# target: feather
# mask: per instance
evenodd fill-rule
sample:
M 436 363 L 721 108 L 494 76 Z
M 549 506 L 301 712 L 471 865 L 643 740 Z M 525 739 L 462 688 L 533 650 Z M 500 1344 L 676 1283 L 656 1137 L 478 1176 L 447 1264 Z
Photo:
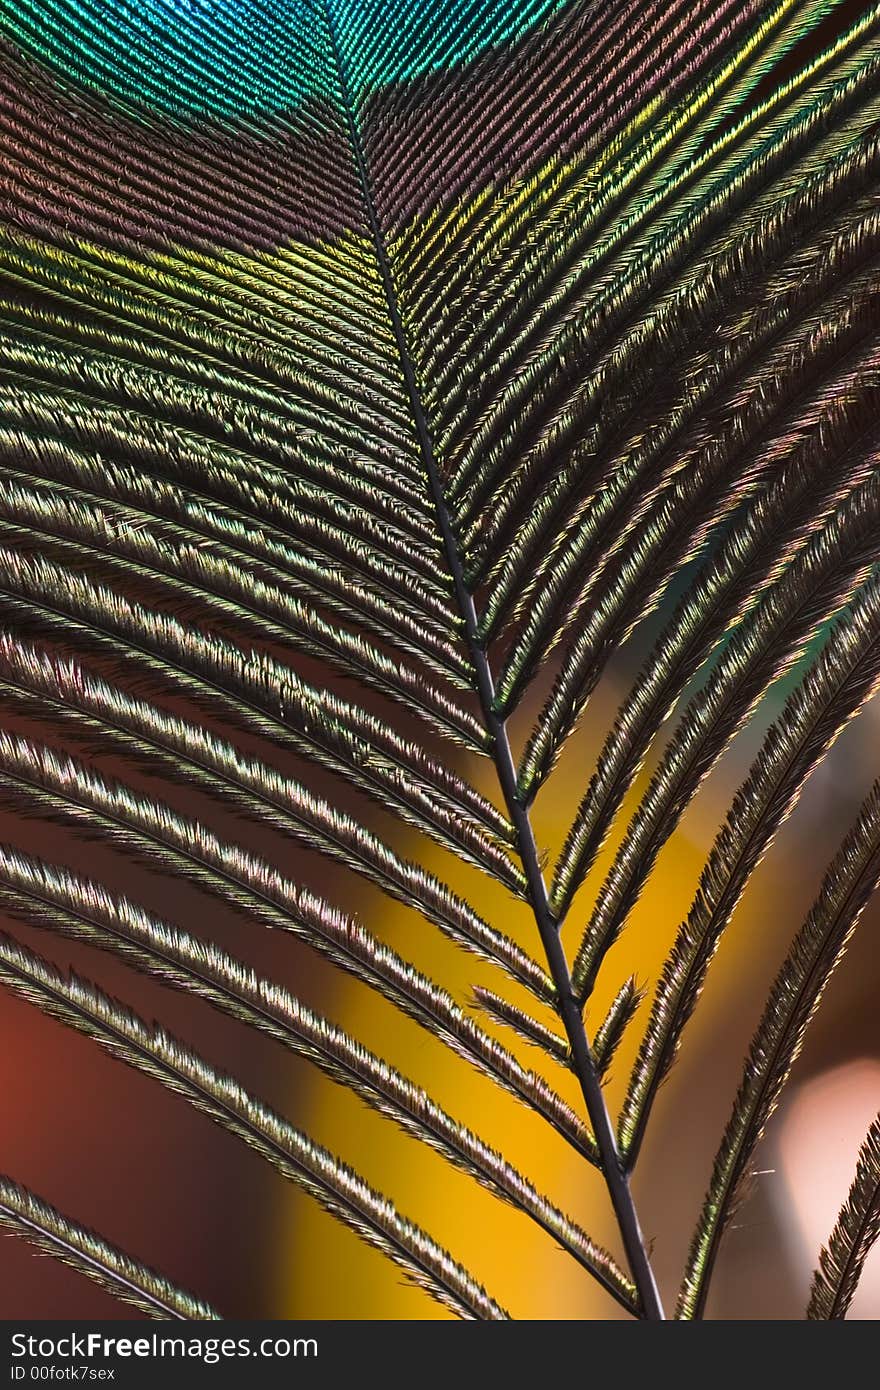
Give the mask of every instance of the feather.
M 476 1002 L 496 1021 L 510 1028 L 523 1040 L 539 1048 L 556 1061 L 567 1066 L 570 1062 L 570 1049 L 565 1040 L 553 1029 L 546 1026 L 492 991 L 482 986 L 476 986 L 473 991 Z
M 20 737 L 0 733 L 0 783 L 11 789 L 22 785 L 44 814 L 56 818 L 62 814 L 79 819 L 93 832 L 102 827 L 108 842 L 119 841 L 126 852 L 139 854 L 223 897 L 265 927 L 296 932 L 342 967 L 373 984 L 424 1027 L 444 1039 L 549 1119 L 576 1147 L 592 1157 L 594 1145 L 575 1116 L 538 1077 L 521 1069 L 515 1060 L 453 1006 L 451 1000 L 359 926 L 349 923 L 326 902 L 297 888 L 264 861 L 217 837 L 204 826 L 176 814 L 172 808 L 105 780 L 68 757 L 64 760 Z M 54 788 L 60 795 L 40 789 Z
M 620 1118 L 620 1141 L 631 1163 L 635 1161 L 653 1100 L 675 1057 L 684 1028 L 696 1004 L 704 980 L 723 933 L 748 882 L 781 825 L 793 809 L 808 777 L 848 722 L 880 684 L 880 580 L 875 578 L 859 593 L 771 727 L 706 862 L 693 906 L 666 962 Z
M 159 1027 L 149 1027 L 138 1016 L 74 974 L 63 976 L 41 958 L 0 933 L 0 981 L 25 1000 L 36 1003 L 51 1016 L 93 1039 L 113 1056 L 169 1087 L 229 1132 L 235 1134 L 337 1216 L 357 1234 L 393 1259 L 407 1276 L 460 1317 L 492 1320 L 507 1316 L 464 1269 L 416 1225 L 400 1215 L 391 1203 L 327 1150 L 319 1146 Z
M 601 1078 L 607 1077 L 611 1063 L 627 1028 L 637 1012 L 645 997 L 645 990 L 639 988 L 634 978 L 630 977 L 624 983 L 610 1004 L 604 1019 L 593 1035 L 592 1052 L 597 1075 Z
M 459 0 L 132 6 L 128 0 L 21 0 L 0 17 L 0 703 L 0 783 L 9 825 L 0 868 L 2 902 L 24 922 L 102 946 L 275 1038 L 528 1216 L 636 1317 L 665 1316 L 628 1171 L 722 931 L 812 769 L 875 686 L 878 351 L 880 12 L 842 0 Z M 627 1267 L 620 1267 L 503 1155 L 460 1124 L 388 1058 L 178 922 L 152 916 L 92 874 L 34 858 L 26 818 L 117 867 L 159 868 L 255 927 L 293 933 L 544 1119 L 605 1182 Z M 0 972 L 12 987 L 172 1087 L 260 1150 L 457 1314 L 495 1319 L 505 1314 L 455 1259 L 344 1165 L 188 1050 L 92 988 L 6 941 Z M 730 810 L 658 989 L 618 1129 L 602 1087 L 644 994 L 628 977 L 602 1017 L 583 1016 L 597 974 L 689 802 L 773 683 L 824 639 Z M 406 957 L 427 944 L 425 921 L 503 974 L 468 982 L 470 1002 L 561 1069 L 581 1114 Z M 586 778 L 569 743 L 586 709 L 656 620 L 658 636 Z M 368 884 L 407 909 L 397 949 L 297 880 L 299 866 L 339 881 L 339 902 Z M 579 803 L 548 886 L 532 803 L 564 755 Z M 619 842 L 571 964 L 562 928 L 648 760 L 654 773 Z M 847 844 L 790 973 L 821 936 L 823 970 L 847 933 L 835 886 L 867 852 L 865 824 Z M 738 1151 L 747 1152 L 776 1097 L 774 1068 L 763 1092 L 742 1091 Z M 799 1037 L 799 1009 L 780 984 L 776 1027 Z M 734 1157 L 717 1203 L 721 1221 L 739 1181 Z M 696 1256 L 709 1277 L 718 1231 Z M 530 991 L 523 1005 L 502 986 L 505 978 Z
M 0 764 L 5 780 L 35 788 L 32 794 L 39 798 L 38 787 L 57 793 L 75 810 L 87 810 L 86 824 L 103 826 L 108 839 L 137 850 L 164 869 L 207 885 L 221 897 L 246 909 L 254 919 L 277 926 L 280 914 L 271 906 L 296 915 L 297 888 L 264 860 L 217 836 L 205 824 L 177 814 L 170 806 L 117 783 L 109 783 L 72 758 L 58 759 L 51 751 L 19 737 L 0 733 Z M 457 943 L 470 945 L 491 960 L 503 960 L 507 950 L 471 910 L 429 876 L 412 868 L 408 875 L 400 873 L 403 900 L 424 903 L 430 918 Z M 52 805 L 55 799 L 50 796 L 43 804 Z
M 453 897 L 433 875 L 404 860 L 370 830 L 292 777 L 283 776 L 261 759 L 245 755 L 235 745 L 151 703 L 110 686 L 55 654 L 53 658 L 19 640 L 10 645 L 0 636 L 0 686 L 21 710 L 40 718 L 51 712 L 62 725 L 81 731 L 150 764 L 174 781 L 182 766 L 189 780 L 248 815 L 272 824 L 301 843 L 315 849 L 374 881 L 393 897 L 416 907 L 420 902 L 429 921 L 436 910 L 442 919 L 449 907 L 454 920 Z M 23 687 L 41 692 L 39 700 L 20 693 Z M 74 703 L 96 711 L 95 717 L 72 708 Z M 460 902 L 463 923 L 469 910 Z M 514 888 L 522 886 L 512 874 Z
M 466 251 L 450 275 L 441 258 L 424 290 L 435 285 L 442 272 L 446 290 L 468 289 L 467 299 L 479 298 L 484 336 L 482 344 L 460 333 L 456 341 L 461 353 L 479 352 L 484 402 L 487 394 L 485 387 L 498 380 L 500 362 L 512 360 L 510 341 L 523 318 L 537 319 L 558 308 L 562 281 L 568 298 L 572 286 L 596 260 L 595 236 L 607 213 L 606 199 L 596 190 L 621 179 L 633 166 L 641 174 L 651 158 L 658 159 L 670 140 L 702 117 L 714 125 L 735 105 L 737 93 L 728 100 L 713 102 L 732 72 L 745 66 L 749 82 L 755 81 L 749 58 L 791 13 L 791 5 L 781 3 L 743 46 L 734 49 L 721 75 L 713 73 L 701 89 L 699 98 L 661 113 L 637 143 L 635 153 L 627 148 L 626 133 L 606 143 L 601 162 L 577 151 L 567 162 L 551 157 L 528 181 L 528 198 L 519 182 L 497 197 L 493 216 L 482 218 L 467 240 Z M 437 387 L 454 392 L 459 385 L 446 353 L 428 364 L 438 370 Z M 462 298 L 451 294 L 449 310 L 435 314 L 436 334 L 453 331 L 450 310 Z M 540 276 L 540 293 L 524 301 L 516 292 L 521 279 Z M 597 201 L 586 210 L 581 206 L 588 191 Z M 425 291 L 417 303 L 423 314 L 429 308 Z M 576 211 L 582 214 L 573 226 Z
M 880 1116 L 872 1122 L 859 1154 L 853 1183 L 828 1242 L 820 1254 L 819 1266 L 814 1273 L 807 1318 L 825 1320 L 845 1318 L 866 1259 L 880 1232 Z
M 694 394 L 699 397 L 716 372 L 723 378 L 726 365 L 722 354 L 704 376 L 698 363 L 681 409 L 666 409 L 646 444 L 644 427 L 632 439 L 636 467 L 622 466 L 600 494 L 590 515 L 573 517 L 573 544 L 560 557 L 550 587 L 530 625 L 539 626 L 544 615 L 563 614 L 577 636 L 569 645 L 538 725 L 525 750 L 520 773 L 521 795 L 529 798 L 546 777 L 568 733 L 574 727 L 613 641 L 622 641 L 651 609 L 676 571 L 698 553 L 701 545 L 752 492 L 791 440 L 783 428 L 768 457 L 753 445 L 776 413 L 792 401 L 803 381 L 813 393 L 816 369 L 855 344 L 877 322 L 868 278 L 851 290 L 846 285 L 815 320 L 808 317 L 730 392 L 718 420 L 701 416 L 697 439 L 682 457 L 663 448 L 690 414 Z M 528 663 L 533 646 L 525 638 L 516 645 L 502 688 L 513 696 L 521 681 L 520 655 Z M 639 477 L 645 461 L 652 465 L 658 452 L 668 456 L 667 470 L 660 470 L 658 479 Z M 572 601 L 565 599 L 564 574 L 589 577 Z M 750 349 L 761 337 L 734 331 L 737 354 Z M 621 534 L 614 528 L 621 495 L 629 502 Z M 593 597 L 597 611 L 581 628 L 578 619 Z M 640 482 L 639 495 L 633 496 L 635 478 Z M 785 313 L 785 302 L 772 310 Z
M 47 551 L 57 536 L 63 544 L 57 548 L 71 564 L 92 562 L 100 555 L 104 573 L 126 582 L 154 581 L 161 601 L 202 600 L 206 622 L 232 619 L 243 640 L 274 642 L 326 663 L 412 708 L 443 734 L 469 748 L 485 750 L 486 736 L 476 719 L 416 669 L 388 659 L 378 647 L 343 628 L 327 623 L 311 609 L 290 598 L 280 587 L 261 578 L 255 565 L 244 571 L 215 544 L 208 553 L 194 538 L 168 525 L 154 526 L 147 516 L 118 507 L 106 508 L 56 485 L 34 484 L 20 475 L 6 472 L 4 491 L 5 523 L 25 526 L 36 535 L 45 536 Z
M 254 806 L 247 798 L 245 787 L 260 799 L 259 815 L 266 815 L 269 807 L 284 818 L 284 829 L 298 827 L 300 836 L 317 834 L 326 853 L 347 849 L 346 863 L 375 861 L 372 869 L 382 878 L 382 861 L 388 852 L 381 849 L 381 841 L 352 818 L 336 813 L 327 801 L 294 779 L 283 777 L 260 758 L 246 756 L 233 744 L 180 717 L 168 715 L 154 704 L 107 682 L 77 661 L 49 649 L 25 636 L 20 626 L 16 636 L 0 635 L 0 673 L 12 682 L 37 692 L 67 709 L 77 706 L 105 723 L 112 723 L 138 741 L 138 747 L 167 748 L 192 763 L 195 777 L 200 766 L 207 769 L 203 783 L 208 787 L 232 783 L 242 806 Z M 523 878 L 508 855 L 493 841 L 485 842 L 486 856 L 499 880 L 521 892 Z M 6 605 L 20 619 L 31 614 L 27 607 Z M 392 855 L 385 866 L 390 868 L 396 857 Z
M 281 665 L 263 651 L 244 648 L 180 620 L 169 611 L 154 609 L 90 578 L 86 572 L 72 573 L 57 561 L 25 551 L 25 533 L 17 533 L 18 548 L 0 549 L 0 592 L 28 605 L 31 612 L 50 610 L 83 650 L 123 653 L 131 666 L 166 677 L 212 712 L 221 711 L 254 732 L 267 736 L 349 779 L 386 807 L 390 801 L 411 824 L 480 863 L 482 848 L 512 834 L 506 820 L 465 782 L 425 755 L 420 747 L 397 736 L 387 724 L 346 700 L 302 680 L 292 667 Z
M 270 432 L 265 425 L 263 402 L 252 418 L 250 403 L 232 392 L 215 400 L 199 380 L 198 359 L 176 358 L 170 357 L 180 376 L 201 386 L 202 414 L 213 404 L 222 417 L 241 421 L 259 441 L 269 457 L 264 461 L 202 438 L 192 429 L 185 430 L 156 417 L 157 401 L 149 400 L 149 414 L 65 391 L 53 389 L 51 375 L 44 365 L 39 391 L 27 390 L 11 374 L 3 380 L 3 402 L 10 412 L 10 424 L 20 423 L 21 431 L 40 438 L 40 448 L 52 458 L 51 437 L 59 418 L 64 420 L 63 436 L 77 449 L 75 477 L 86 468 L 85 451 L 100 458 L 106 453 L 117 467 L 134 458 L 140 465 L 140 492 L 153 471 L 186 488 L 185 497 L 201 496 L 227 508 L 237 529 L 255 525 L 261 541 L 295 570 L 309 560 L 308 575 L 321 574 L 321 588 L 332 584 L 336 574 L 370 587 L 374 605 L 386 616 L 396 609 L 440 636 L 447 654 L 454 649 L 447 636 L 459 626 L 443 587 L 409 563 L 388 556 L 386 547 L 375 544 L 384 534 L 381 524 L 364 534 L 358 519 L 364 506 L 358 495 L 334 505 L 320 475 L 313 480 L 308 475 L 306 444 L 293 458 L 274 439 L 297 426 L 281 417 Z M 349 461 L 343 448 L 322 446 L 321 454 L 329 453 L 328 465 L 342 470 Z M 62 342 L 83 331 L 80 324 L 61 320 Z M 51 358 L 56 376 L 62 372 L 73 344 Z M 15 305 L 16 322 L 22 311 Z M 400 501 L 392 496 L 389 508 Z
M 126 412 L 125 427 L 118 411 L 112 419 L 112 427 L 102 433 L 103 453 L 85 443 L 75 449 L 73 441 L 92 437 L 98 408 L 93 404 L 88 416 L 66 424 L 64 441 L 51 435 L 54 411 L 46 408 L 53 399 L 44 385 L 37 398 L 5 382 L 0 382 L 3 411 L 1 436 L 7 461 L 31 462 L 38 433 L 40 475 L 121 507 L 111 532 L 136 528 L 142 516 L 161 517 L 186 529 L 200 548 L 210 544 L 234 556 L 240 566 L 257 563 L 261 572 L 303 600 L 318 600 L 340 621 L 360 627 L 422 665 L 430 673 L 460 690 L 470 690 L 464 658 L 447 636 L 447 629 L 424 607 L 414 611 L 405 597 L 400 602 L 356 568 L 358 551 L 354 546 L 348 564 L 333 563 L 299 543 L 294 545 L 266 520 L 246 515 L 242 495 L 237 508 L 213 499 L 208 490 L 208 481 L 189 475 L 184 488 L 177 480 L 158 476 L 157 469 L 168 466 L 168 458 L 151 450 L 154 467 L 149 472 L 108 457 L 115 443 L 131 458 L 144 455 L 150 421 L 142 418 L 138 431 L 132 428 L 132 409 Z M 243 412 L 241 401 L 219 400 L 216 409 L 237 419 Z M 9 312 L 19 333 L 23 306 L 14 305 Z M 54 401 L 60 412 L 70 399 L 59 392 Z M 75 325 L 64 323 L 66 338 Z M 246 492 L 239 478 L 239 494 Z
M 612 277 L 583 311 L 554 336 L 544 353 L 535 353 L 525 369 L 507 378 L 508 386 L 481 429 L 473 429 L 461 457 L 461 473 L 478 463 L 477 482 L 492 476 L 496 461 L 520 460 L 533 440 L 537 445 L 527 459 L 534 473 L 574 441 L 605 392 L 615 399 L 614 386 L 634 368 L 638 355 L 670 350 L 677 325 L 694 325 L 718 295 L 736 293 L 749 260 L 759 268 L 781 231 L 780 203 L 793 223 L 804 218 L 805 207 L 820 205 L 839 186 L 859 179 L 858 165 L 876 157 L 875 141 L 866 135 L 862 144 L 839 152 L 821 146 L 825 120 L 846 114 L 862 88 L 875 91 L 879 70 L 875 61 L 786 124 L 775 141 L 759 147 L 753 160 L 745 159 L 737 176 L 722 178 L 709 196 L 694 201 L 673 224 L 643 246 L 619 276 Z M 482 524 L 466 537 L 469 546 L 497 544 L 496 533 L 506 511 L 491 508 L 492 493 L 473 491 L 473 512 Z M 767 183 L 790 174 L 792 163 L 805 152 L 811 178 L 790 179 L 788 207 L 779 189 L 762 229 L 760 192 Z M 697 261 L 698 271 L 678 284 L 675 278 L 713 235 L 720 237 L 722 254 Z M 730 224 L 751 198 L 754 229 L 740 238 L 729 237 Z M 584 364 L 597 359 L 604 370 L 594 369 L 583 386 Z M 626 333 L 627 315 L 631 308 L 638 310 L 640 322 Z M 657 313 L 647 314 L 645 300 L 659 299 Z M 599 354 L 613 343 L 606 365 Z M 659 291 L 675 287 L 664 304 Z M 871 110 L 865 112 L 864 125 L 871 130 Z M 494 486 L 511 481 L 501 474 Z
M 753 1152 L 776 1105 L 783 1086 L 800 1051 L 807 1028 L 821 1000 L 825 986 L 842 957 L 859 918 L 880 879 L 880 784 L 874 784 L 857 820 L 828 871 L 819 894 L 772 987 L 764 1013 L 753 1038 L 737 1098 L 717 1155 L 704 1205 L 690 1248 L 676 1316 L 691 1319 L 701 1313 L 719 1243 Z
M 13 1233 L 22 1236 L 40 1251 L 66 1264 L 149 1317 L 163 1319 L 201 1320 L 218 1319 L 220 1315 L 207 1304 L 174 1286 L 163 1276 L 148 1268 L 93 1232 L 79 1225 L 9 1177 L 0 1174 L 0 1223 Z
M 603 1284 L 614 1296 L 632 1310 L 634 1291 L 613 1260 L 493 1149 L 434 1102 L 427 1093 L 328 1020 L 312 1012 L 288 990 L 261 977 L 226 952 L 176 926 L 155 917 L 124 897 L 113 897 L 93 881 L 0 844 L 0 896 L 27 921 L 119 952 L 124 958 L 177 987 L 199 995 L 227 1013 L 278 1040 L 384 1113 L 536 1221 Z
M 480 353 L 481 400 L 485 403 L 490 387 L 534 345 L 542 325 L 550 335 L 563 310 L 570 314 L 579 297 L 594 286 L 598 267 L 632 235 L 670 207 L 674 199 L 746 139 L 758 140 L 799 93 L 848 61 L 849 53 L 876 29 L 876 17 L 866 13 L 832 45 L 758 103 L 747 102 L 758 79 L 815 20 L 785 2 L 772 8 L 742 45 L 729 50 L 729 56 L 686 101 L 660 112 L 634 146 L 607 144 L 603 160 L 576 154 L 565 161 L 552 157 L 536 174 L 499 194 L 468 237 L 451 273 L 441 249 L 424 272 L 413 309 L 425 317 L 441 282 L 446 296 L 430 318 L 435 353 L 426 357 L 425 376 L 435 385 L 440 409 L 460 386 L 447 345 L 455 312 L 462 316 L 478 296 L 481 314 L 464 317 L 468 327 L 479 324 L 480 335 L 459 333 L 456 343 L 460 354 Z M 539 281 L 540 293 L 522 296 L 521 284 Z M 421 267 L 418 262 L 407 265 L 408 279 Z M 741 121 L 732 122 L 733 113 L 746 106 Z M 720 127 L 722 132 L 714 142 L 709 135 Z
M 710 556 L 674 612 L 622 706 L 600 756 L 598 766 L 572 824 L 556 868 L 551 898 L 556 912 L 563 915 L 588 872 L 666 714 L 718 640 L 744 617 L 814 530 L 818 530 L 849 488 L 865 480 L 872 466 L 873 393 L 867 382 L 857 393 L 832 393 L 821 433 L 811 431 L 781 464 L 775 477 L 738 519 L 733 521 L 717 552 Z M 850 433 L 853 417 L 861 433 Z
M 573 975 L 576 987 L 586 997 L 601 959 L 620 930 L 660 848 L 695 791 L 769 683 L 792 664 L 818 623 L 835 613 L 867 577 L 875 557 L 874 509 L 880 506 L 880 476 L 875 474 L 854 491 L 785 571 L 731 639 L 705 685 L 691 700 L 633 819 L 600 894 L 597 907 L 577 954 Z

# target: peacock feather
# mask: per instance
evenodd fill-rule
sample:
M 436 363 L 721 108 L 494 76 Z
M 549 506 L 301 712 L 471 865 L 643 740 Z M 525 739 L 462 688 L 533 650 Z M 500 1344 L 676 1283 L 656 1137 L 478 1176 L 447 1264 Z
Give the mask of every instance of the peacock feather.
M 492 1282 L 491 1240 L 456 1243 L 472 1191 L 513 1214 L 510 1262 L 523 1270 L 532 1237 L 555 1249 L 557 1287 L 593 1280 L 604 1309 L 648 1319 L 703 1317 L 723 1238 L 822 996 L 880 879 L 880 768 L 869 758 L 816 873 L 758 996 L 739 1000 L 752 1039 L 740 1081 L 735 1074 L 677 1256 L 656 1248 L 642 1206 L 661 1088 L 678 1056 L 714 1047 L 698 1020 L 745 910 L 771 918 L 749 885 L 880 682 L 880 10 L 847 0 L 76 0 L 0 0 L 0 888 L 4 1042 L 11 1055 L 21 1016 L 82 1035 L 141 1098 L 165 1087 L 197 1136 L 205 1168 L 217 1127 L 348 1228 L 334 1315 L 355 1299 L 356 1241 L 367 1242 L 430 1298 L 461 1318 L 535 1316 L 537 1289 Z M 219 1316 L 155 1269 L 163 1249 L 123 1250 L 33 1192 L 0 1154 L 0 1222 L 149 1316 Z M 843 1317 L 879 1223 L 876 1121 L 814 1281 L 809 1317 Z M 393 1190 L 427 1148 L 450 1202 L 411 1208 Z M 667 896 L 668 865 L 712 789 L 717 825 Z M 329 1119 L 312 1124 L 299 1091 L 316 1070 Z M 404 1155 L 398 1164 L 360 1142 L 375 1122 Z M 333 1130 L 335 1108 L 353 1119 L 346 1148 Z M 677 1122 L 675 1161 L 688 1159 L 688 1122 Z

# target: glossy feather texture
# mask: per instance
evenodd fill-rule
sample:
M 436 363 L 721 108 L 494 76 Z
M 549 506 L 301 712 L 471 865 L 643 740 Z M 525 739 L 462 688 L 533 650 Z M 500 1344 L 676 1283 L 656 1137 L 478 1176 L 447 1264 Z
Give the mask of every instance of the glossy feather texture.
M 1 980 L 12 992 L 182 1098 L 293 1181 L 453 1315 L 494 1320 L 509 1314 L 445 1237 L 404 1214 L 379 1185 L 190 1046 L 69 968 L 64 952 L 84 944 L 272 1040 L 531 1222 L 630 1315 L 665 1317 L 630 1178 L 655 1106 L 742 896 L 821 763 L 880 683 L 880 281 L 880 15 L 850 0 L 431 0 L 239 0 L 0 1 L 0 794 L 9 826 L 0 837 Z M 879 879 L 877 789 L 865 801 L 773 986 L 715 1162 L 685 1269 L 676 1315 L 701 1316 L 725 1227 L 823 992 Z M 408 1055 L 367 1042 L 310 996 L 309 952 L 404 1017 L 460 1071 L 515 1099 L 524 1138 L 502 1148 L 413 1074 Z M 723 819 L 658 979 L 620 967 L 618 950 L 674 836 L 731 748 L 758 731 L 750 767 Z M 20 1187 L 21 1173 L 0 1185 L 0 1220 L 146 1312 L 214 1313 Z M 843 1317 L 877 1223 L 874 1131 L 814 1284 L 809 1316 Z M 613 1252 L 586 1232 L 546 1174 L 532 1175 L 526 1123 L 551 1130 L 613 1212 Z M 543 843 L 538 826 L 564 775 L 576 789 L 558 843 Z M 268 930 L 291 952 L 276 977 L 250 964 L 251 943 Z M 149 883 L 173 883 L 201 912 L 156 910 Z M 589 756 L 583 730 L 611 688 L 618 708 Z M 213 915 L 247 925 L 241 954 L 211 933 Z
M 807 1316 L 811 1319 L 838 1319 L 845 1318 L 867 1256 L 880 1231 L 880 1118 L 872 1123 L 859 1154 L 852 1186 L 827 1245 L 821 1252 L 819 1265 L 814 1276 Z

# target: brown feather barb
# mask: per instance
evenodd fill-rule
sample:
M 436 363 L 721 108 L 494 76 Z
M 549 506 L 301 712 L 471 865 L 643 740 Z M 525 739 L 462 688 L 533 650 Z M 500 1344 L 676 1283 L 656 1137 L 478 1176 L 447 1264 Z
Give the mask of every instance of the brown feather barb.
M 177 1288 L 161 1275 L 141 1264 L 97 1235 L 74 1222 L 8 1177 L 0 1175 L 0 1223 L 10 1231 L 21 1235 L 43 1252 L 62 1261 L 98 1284 L 108 1292 L 150 1317 L 162 1320 L 172 1318 L 185 1320 L 218 1319 L 220 1315 L 207 1304 Z
M 821 1252 L 819 1266 L 814 1273 L 807 1318 L 827 1320 L 845 1318 L 866 1259 L 880 1232 L 880 1114 L 871 1125 L 859 1154 L 853 1183 L 828 1242 Z

